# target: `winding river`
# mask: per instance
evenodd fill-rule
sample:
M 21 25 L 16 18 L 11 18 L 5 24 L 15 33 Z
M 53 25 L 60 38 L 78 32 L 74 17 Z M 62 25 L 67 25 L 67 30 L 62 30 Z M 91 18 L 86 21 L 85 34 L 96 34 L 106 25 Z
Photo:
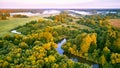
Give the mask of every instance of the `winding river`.
M 93 66 L 91 67 L 94 68 L 99 68 L 99 65 L 92 62 L 88 61 L 85 59 L 80 57 L 72 56 L 71 54 L 70 58 L 69 55 L 65 55 L 67 56 L 74 61 L 77 62 L 85 63 Z M 64 43 L 66 43 L 66 41 L 68 40 L 64 39 L 58 43 L 58 48 L 55 50 L 57 50 L 59 54 L 63 55 L 64 54 L 64 50 L 61 48 Z
M 58 48 L 55 50 L 57 50 L 59 54 L 63 55 L 64 51 L 61 47 L 62 47 L 62 46 L 66 41 L 66 39 L 63 39 L 62 41 L 58 43 Z

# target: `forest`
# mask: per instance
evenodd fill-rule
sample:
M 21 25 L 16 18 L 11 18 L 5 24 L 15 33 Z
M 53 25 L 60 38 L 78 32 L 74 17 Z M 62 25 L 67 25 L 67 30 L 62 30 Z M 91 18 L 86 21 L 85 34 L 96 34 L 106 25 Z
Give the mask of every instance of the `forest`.
M 69 15 L 67 11 L 63 11 L 58 15 L 47 17 L 41 17 L 37 20 L 34 20 L 29 22 L 24 25 L 16 27 L 11 30 L 16 30 L 22 34 L 17 34 L 11 35 L 7 34 L 3 37 L 0 37 L 0 68 L 90 68 L 94 67 L 90 64 L 80 62 L 76 62 L 69 58 L 73 56 L 76 57 L 85 59 L 85 61 L 89 61 L 92 63 L 98 64 L 100 68 L 116 68 L 120 67 L 120 28 L 115 27 L 111 24 L 109 20 L 112 19 L 120 19 L 120 16 L 116 14 L 109 14 L 103 15 L 99 14 L 93 15 L 86 15 L 79 18 L 74 17 L 70 15 Z M 64 39 L 68 40 L 62 46 L 63 51 L 64 49 L 64 55 L 59 54 L 56 49 L 59 45 L 56 43 Z

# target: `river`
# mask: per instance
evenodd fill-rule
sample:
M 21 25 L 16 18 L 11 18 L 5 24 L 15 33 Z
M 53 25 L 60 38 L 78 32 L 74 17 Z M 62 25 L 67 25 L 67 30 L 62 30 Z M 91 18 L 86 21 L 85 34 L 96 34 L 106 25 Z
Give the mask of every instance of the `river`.
M 17 32 L 16 30 L 12 30 L 11 32 L 17 34 L 21 34 L 21 32 Z
M 62 41 L 58 43 L 58 48 L 55 50 L 57 50 L 59 54 L 63 55 L 64 51 L 61 47 L 62 47 L 62 46 L 66 41 L 66 39 L 63 39 Z
M 90 61 L 87 61 L 86 59 L 79 57 L 78 57 L 71 55 L 67 54 L 69 55 L 66 54 L 66 56 L 67 56 L 71 59 L 76 62 L 86 63 L 87 64 L 92 65 L 92 68 L 99 68 L 99 65 L 94 63 Z M 66 43 L 67 40 L 65 39 L 61 40 L 63 41 L 58 42 L 58 48 L 55 50 L 57 50 L 59 54 L 63 55 L 64 54 L 64 50 L 61 48 L 64 43 Z

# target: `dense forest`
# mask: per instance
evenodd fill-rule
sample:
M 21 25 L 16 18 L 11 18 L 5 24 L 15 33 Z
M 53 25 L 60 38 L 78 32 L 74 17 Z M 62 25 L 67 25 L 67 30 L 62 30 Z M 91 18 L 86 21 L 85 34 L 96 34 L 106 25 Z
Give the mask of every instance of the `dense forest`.
M 92 68 L 92 65 L 86 64 L 87 63 L 76 62 L 68 58 L 71 56 L 83 58 L 94 63 L 99 64 L 99 68 L 116 68 L 120 67 L 120 29 L 112 26 L 108 20 L 113 19 L 120 18 L 118 15 L 114 14 L 115 15 L 111 14 L 102 15 L 98 14 L 94 15 L 89 15 L 83 16 L 80 18 L 76 18 L 71 16 L 66 12 L 68 11 L 64 11 L 59 14 L 59 15 L 47 17 L 45 18 L 39 18 L 39 20 L 32 21 L 22 26 L 18 26 L 12 30 L 17 30 L 17 31 L 22 33 L 20 34 L 16 34 L 12 36 L 8 34 L 5 36 L 0 38 L 0 67 L 3 68 Z M 62 44 L 62 48 L 64 51 L 64 55 L 60 55 L 57 51 L 56 48 L 58 47 L 57 43 L 63 39 L 67 39 L 67 41 L 63 46 Z

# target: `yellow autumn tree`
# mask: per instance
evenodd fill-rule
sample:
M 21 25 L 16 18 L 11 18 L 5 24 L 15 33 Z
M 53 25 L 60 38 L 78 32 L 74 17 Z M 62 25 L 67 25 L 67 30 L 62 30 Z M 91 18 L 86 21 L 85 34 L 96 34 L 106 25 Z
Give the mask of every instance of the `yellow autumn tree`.
M 46 33 L 47 32 L 51 32 L 53 29 L 53 28 L 48 26 L 48 27 L 45 28 Z
M 22 40 L 24 42 L 28 44 L 30 40 L 29 37 L 25 36 L 27 37 L 23 37 Z
M 107 61 L 106 60 L 105 56 L 103 54 L 100 58 L 100 64 L 104 65 Z
M 70 46 L 68 50 L 71 54 L 75 54 L 75 50 L 71 47 Z
M 108 54 L 110 53 L 110 50 L 107 46 L 103 48 L 103 53 Z
M 109 29 L 108 32 L 110 37 L 111 37 L 115 39 L 117 38 L 117 32 L 113 30 Z
M 97 34 L 95 33 L 91 33 L 90 35 L 91 39 L 90 48 L 89 49 L 89 53 L 91 53 L 95 51 L 93 50 L 97 48 Z
M 115 40 L 113 44 L 114 44 L 114 51 L 119 52 L 120 52 L 120 38 L 119 38 Z
M 61 21 L 61 19 L 60 15 L 56 15 L 55 18 L 55 20 L 53 21 L 57 22 Z
M 56 58 L 52 55 L 51 54 L 48 58 L 49 62 L 55 62 Z
M 43 48 L 49 50 L 53 48 L 53 49 L 57 48 L 57 44 L 53 42 L 50 42 L 45 44 L 44 43 Z
M 43 18 L 39 18 L 38 21 L 40 23 L 41 23 L 45 20 Z
M 49 43 L 47 43 L 43 45 L 43 48 L 47 50 L 50 50 L 51 48 L 51 44 Z
M 53 37 L 51 33 L 49 32 L 43 32 L 39 34 L 39 39 L 45 42 L 48 42 L 53 41 Z
M 93 20 L 91 20 L 91 24 L 94 25 L 97 23 Z
M 20 44 L 19 42 L 19 47 L 25 49 L 30 47 L 24 42 L 21 42 Z
M 19 40 L 22 39 L 23 36 L 19 34 L 15 34 L 14 37 L 14 38 Z
M 55 63 L 53 63 L 51 68 L 59 68 L 59 65 Z
M 120 63 L 120 54 L 116 53 L 112 53 L 111 57 L 109 58 L 111 58 L 111 62 L 112 64 L 119 63 Z
M 52 42 L 50 42 L 52 48 L 56 49 L 58 47 L 56 43 Z
M 91 43 L 94 45 L 96 45 L 97 41 L 97 38 L 96 33 L 91 33 L 93 34 L 90 34 L 91 39 Z
M 92 39 L 91 38 L 89 34 L 88 35 L 87 34 L 85 38 L 83 38 L 83 40 L 80 46 L 81 46 L 81 52 L 84 53 L 88 52 L 91 42 Z

